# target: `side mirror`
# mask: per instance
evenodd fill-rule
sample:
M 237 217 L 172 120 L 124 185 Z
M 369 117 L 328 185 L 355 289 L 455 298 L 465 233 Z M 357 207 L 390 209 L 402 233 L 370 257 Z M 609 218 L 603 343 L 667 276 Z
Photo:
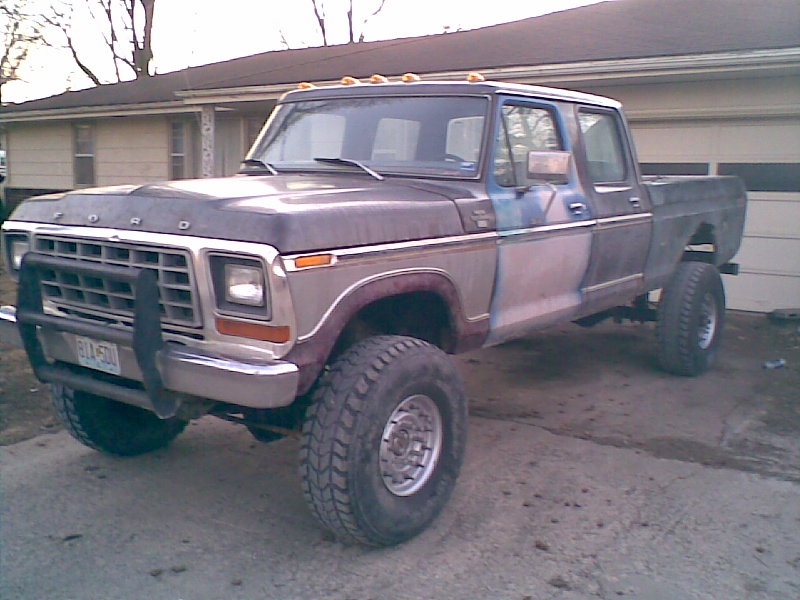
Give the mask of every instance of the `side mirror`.
M 562 184 L 568 182 L 568 176 L 570 168 L 571 153 L 567 151 L 530 151 L 528 154 L 528 161 L 527 176 L 529 180 L 535 180 L 544 181 L 553 184 Z

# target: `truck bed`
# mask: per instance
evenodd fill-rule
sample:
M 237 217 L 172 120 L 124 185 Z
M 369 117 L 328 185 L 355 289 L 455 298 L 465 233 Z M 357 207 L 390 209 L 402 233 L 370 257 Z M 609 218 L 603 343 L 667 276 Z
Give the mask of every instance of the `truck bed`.
M 746 191 L 742 181 L 736 177 L 720 176 L 659 176 L 642 178 L 653 207 L 653 234 L 645 273 L 647 289 L 657 289 L 666 283 L 685 250 L 684 241 L 697 232 L 691 243 L 698 245 L 713 244 L 713 262 L 717 267 L 730 260 L 738 251 L 744 226 L 746 206 Z

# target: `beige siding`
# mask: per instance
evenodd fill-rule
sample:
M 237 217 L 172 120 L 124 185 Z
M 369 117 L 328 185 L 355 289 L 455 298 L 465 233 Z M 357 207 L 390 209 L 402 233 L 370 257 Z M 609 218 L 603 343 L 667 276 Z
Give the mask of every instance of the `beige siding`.
M 774 115 L 797 110 L 800 99 L 800 77 L 783 77 L 745 78 L 726 80 L 700 80 L 676 83 L 642 83 L 622 85 L 594 86 L 585 90 L 621 100 L 629 117 L 635 120 L 643 118 L 662 118 L 666 116 L 695 118 L 712 113 L 718 114 L 759 116 Z
M 71 125 L 64 123 L 56 124 L 29 124 L 9 126 L 7 133 L 8 186 L 39 189 L 70 189 L 73 185 L 72 160 L 72 140 Z
M 168 121 L 162 117 L 156 118 L 119 118 L 97 122 L 95 130 L 95 169 L 97 185 L 137 184 L 169 179 L 169 130 Z
M 236 173 L 246 152 L 245 143 L 243 136 L 243 123 L 241 118 L 223 118 L 217 117 L 216 121 L 215 144 L 215 175 L 220 176 L 228 176 Z

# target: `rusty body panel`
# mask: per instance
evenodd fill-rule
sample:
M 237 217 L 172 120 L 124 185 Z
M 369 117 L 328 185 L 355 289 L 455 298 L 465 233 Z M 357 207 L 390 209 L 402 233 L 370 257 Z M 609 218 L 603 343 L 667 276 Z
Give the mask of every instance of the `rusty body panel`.
M 273 176 L 238 176 L 220 179 L 175 181 L 136 187 L 126 186 L 75 191 L 59 195 L 36 198 L 25 202 L 15 212 L 15 220 L 59 225 L 122 229 L 165 235 L 188 235 L 213 239 L 269 244 L 280 252 L 287 253 L 440 237 L 462 233 L 461 219 L 451 198 L 471 195 L 463 185 L 449 189 L 445 182 L 438 185 L 407 184 L 403 181 L 380 182 L 349 174 L 314 173 Z
M 735 177 L 675 177 L 648 178 L 644 184 L 654 208 L 653 229 L 645 271 L 646 285 L 650 290 L 663 286 L 669 278 L 688 243 L 713 245 L 714 249 L 711 259 L 716 266 L 720 266 L 734 258 L 739 248 L 744 228 L 747 197 L 743 182 Z

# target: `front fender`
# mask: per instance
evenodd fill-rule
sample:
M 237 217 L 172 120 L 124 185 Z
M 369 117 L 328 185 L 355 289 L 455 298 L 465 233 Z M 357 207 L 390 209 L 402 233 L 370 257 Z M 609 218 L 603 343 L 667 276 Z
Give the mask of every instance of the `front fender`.
M 456 353 L 480 347 L 488 335 L 489 327 L 488 315 L 475 319 L 467 319 L 460 296 L 453 281 L 442 272 L 432 271 L 414 271 L 375 278 L 351 290 L 339 300 L 309 336 L 298 341 L 285 358 L 298 366 L 300 370 L 298 393 L 303 394 L 308 391 L 327 362 L 336 343 L 349 322 L 364 308 L 380 300 L 418 292 L 432 293 L 440 297 L 447 308 L 451 340 L 443 350 Z

